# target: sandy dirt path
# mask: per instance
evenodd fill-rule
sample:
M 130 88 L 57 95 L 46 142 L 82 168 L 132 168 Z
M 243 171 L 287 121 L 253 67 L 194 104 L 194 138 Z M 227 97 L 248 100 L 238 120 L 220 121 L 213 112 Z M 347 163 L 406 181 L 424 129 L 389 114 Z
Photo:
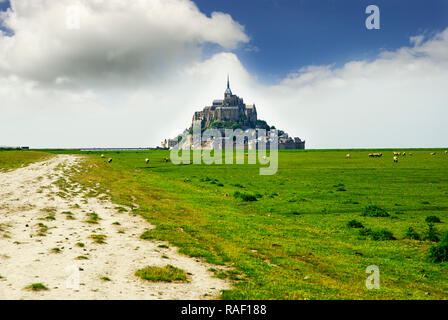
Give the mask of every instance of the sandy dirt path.
M 35 163 L 23 168 L 0 174 L 0 299 L 209 299 L 218 297 L 220 290 L 230 288 L 225 281 L 212 277 L 212 273 L 207 271 L 210 266 L 198 260 L 178 254 L 175 247 L 166 248 L 158 246 L 165 243 L 138 239 L 144 231 L 153 227 L 141 217 L 119 209 L 105 195 L 95 198 L 84 197 L 90 191 L 68 181 L 67 170 L 76 168 L 83 159 L 77 156 L 61 155 L 42 162 Z M 188 273 L 189 283 L 155 283 L 135 277 L 135 271 L 146 266 L 164 266 L 168 264 L 183 269 Z M 50 290 L 36 291 L 25 289 L 29 284 L 43 283 Z M 100 244 L 91 239 L 90 235 L 106 235 L 105 244 Z M 96 218 L 92 213 L 97 213 L 97 224 L 85 222 Z M 63 185 L 69 185 L 70 191 L 66 193 L 60 190 L 67 191 Z M 83 242 L 84 247 L 76 245 Z M 79 287 L 76 280 L 79 275 Z

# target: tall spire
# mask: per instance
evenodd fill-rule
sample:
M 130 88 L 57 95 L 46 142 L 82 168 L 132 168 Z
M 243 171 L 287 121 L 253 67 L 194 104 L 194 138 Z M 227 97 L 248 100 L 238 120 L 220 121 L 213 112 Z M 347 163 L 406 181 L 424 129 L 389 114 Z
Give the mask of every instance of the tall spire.
M 232 95 L 231 89 L 230 89 L 229 74 L 227 77 L 227 88 L 225 92 L 225 95 Z

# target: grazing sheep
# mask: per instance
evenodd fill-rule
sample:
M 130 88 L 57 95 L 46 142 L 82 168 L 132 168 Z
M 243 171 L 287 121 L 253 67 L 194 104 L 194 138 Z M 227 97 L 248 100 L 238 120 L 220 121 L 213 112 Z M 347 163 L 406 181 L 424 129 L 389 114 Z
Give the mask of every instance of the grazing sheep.
M 104 154 L 101 154 L 101 158 L 105 158 Z
M 397 163 L 398 162 L 398 158 L 399 157 L 395 156 L 393 158 L 394 163 Z
M 169 160 L 168 158 L 164 158 L 166 164 L 167 162 L 168 164 Z
M 382 157 L 382 153 L 372 153 L 368 155 L 370 156 L 368 157 Z
M 448 154 L 448 150 L 447 151 L 446 149 L 445 154 Z
M 399 152 L 393 152 L 393 155 L 395 156 L 399 156 L 402 154 Z
M 110 158 L 108 159 L 108 163 L 110 163 L 114 160 L 111 158 Z
M 146 164 L 149 164 L 149 160 L 150 161 L 147 157 L 145 160 Z
M 401 155 L 406 156 L 406 152 L 402 152 L 404 153 Z
M 436 156 L 436 152 L 431 152 L 430 155 L 434 156 L 435 154 Z
M 414 154 L 410 152 L 409 155 L 410 156 L 412 156 Z
M 350 153 L 349 155 L 348 153 L 346 156 L 347 159 L 350 159 L 351 157 Z

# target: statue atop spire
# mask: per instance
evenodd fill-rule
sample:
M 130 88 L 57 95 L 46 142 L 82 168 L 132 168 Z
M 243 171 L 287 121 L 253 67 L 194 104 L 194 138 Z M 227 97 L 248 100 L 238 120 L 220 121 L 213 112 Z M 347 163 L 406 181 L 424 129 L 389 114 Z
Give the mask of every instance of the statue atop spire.
M 229 98 L 232 94 L 230 87 L 229 76 L 228 74 L 227 79 L 227 88 L 225 92 L 225 97 L 229 96 Z

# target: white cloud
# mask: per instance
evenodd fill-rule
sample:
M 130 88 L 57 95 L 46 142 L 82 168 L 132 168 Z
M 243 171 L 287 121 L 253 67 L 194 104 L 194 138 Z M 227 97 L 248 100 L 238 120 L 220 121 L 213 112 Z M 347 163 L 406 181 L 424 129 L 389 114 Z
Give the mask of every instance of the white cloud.
M 426 41 L 413 42 L 414 46 L 400 49 L 393 52 L 384 52 L 374 61 L 352 61 L 340 68 L 332 68 L 328 66 L 307 67 L 285 79 L 282 83 L 266 90 L 262 100 L 268 105 L 277 105 L 276 110 L 267 115 L 291 131 L 309 137 L 309 145 L 315 147 L 430 147 L 447 145 L 448 127 L 444 120 L 448 115 L 448 29 Z
M 13 0 L 11 4 L 14 10 L 3 13 L 4 24 L 15 33 L 13 37 L 1 36 L 0 47 L 0 73 L 12 73 L 18 76 L 45 84 L 55 84 L 80 87 L 105 85 L 109 86 L 113 84 L 119 86 L 138 85 L 143 81 L 157 81 L 176 71 L 179 67 L 197 60 L 201 54 L 201 45 L 205 43 L 215 43 L 226 49 L 233 49 L 240 43 L 247 42 L 248 38 L 242 26 L 237 23 L 227 14 L 215 12 L 209 18 L 201 13 L 193 2 L 184 0 L 112 0 L 102 1 L 80 0 L 76 2 L 72 0 L 19 0 Z M 73 7 L 74 2 L 79 4 Z
M 42 1 L 42 8 L 27 7 L 31 0 L 12 1 L 14 12 L 4 17 L 14 33 L 13 37 L 0 36 L 0 145 L 30 145 L 36 147 L 127 146 L 154 146 L 164 138 L 173 136 L 189 125 L 194 112 L 224 94 L 226 74 L 230 73 L 232 90 L 250 103 L 256 103 L 260 117 L 292 134 L 307 139 L 307 147 L 408 147 L 443 146 L 448 136 L 447 115 L 448 87 L 448 29 L 429 39 L 419 36 L 410 39 L 410 46 L 395 51 L 382 53 L 373 61 L 352 61 L 340 68 L 329 66 L 307 66 L 275 85 L 266 86 L 246 70 L 235 54 L 227 51 L 249 40 L 243 28 L 228 15 L 216 13 L 209 18 L 202 14 L 190 0 L 152 0 L 131 2 L 116 0 L 84 2 L 84 14 L 78 31 L 65 29 L 64 5 L 72 1 Z M 224 50 L 208 59 L 202 60 L 202 44 L 207 42 L 220 45 Z

